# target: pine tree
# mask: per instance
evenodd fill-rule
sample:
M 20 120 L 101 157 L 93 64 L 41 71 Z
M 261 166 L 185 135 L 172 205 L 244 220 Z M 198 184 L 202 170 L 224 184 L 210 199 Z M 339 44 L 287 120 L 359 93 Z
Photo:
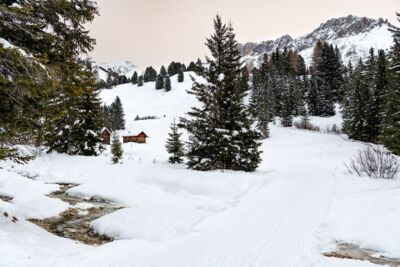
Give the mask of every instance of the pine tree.
M 167 92 L 171 90 L 171 81 L 168 75 L 166 77 L 165 76 L 164 87 Z
M 106 89 L 110 89 L 114 86 L 114 82 L 112 78 L 112 76 L 109 72 L 107 75 L 106 85 Z
M 159 75 L 163 77 L 166 77 L 167 73 L 167 72 L 164 66 L 161 66 L 160 70 Z
M 281 122 L 283 127 L 291 127 L 293 122 L 292 111 L 293 110 L 291 104 L 290 93 L 290 89 L 288 88 L 284 88 L 283 95 L 283 100 L 282 113 L 281 118 L 282 116 L 282 120 Z
M 158 89 L 163 89 L 164 87 L 164 77 L 162 75 L 158 75 L 157 78 L 155 85 L 155 89 L 160 90 Z
M 123 151 L 121 143 L 119 140 L 119 136 L 114 133 L 112 137 L 111 149 L 112 157 L 112 162 L 115 164 L 121 162 L 123 155 Z
M 65 142 L 67 149 L 77 145 L 77 140 L 71 140 L 69 135 L 64 139 L 62 130 L 72 126 L 74 122 L 80 119 L 82 114 L 78 112 L 87 94 L 91 93 L 95 85 L 94 72 L 88 71 L 90 64 L 79 59 L 80 55 L 84 55 L 92 50 L 94 41 L 88 34 L 83 25 L 93 20 L 98 11 L 94 2 L 88 1 L 8 1 L 0 6 L 0 19 L 1 23 L 0 36 L 8 42 L 22 50 L 1 46 L 0 51 L 0 122 L 0 155 L 4 145 L 4 138 L 9 138 L 6 143 L 11 144 L 22 135 L 36 141 L 36 145 L 40 145 L 44 142 L 53 143 Z
M 111 105 L 109 110 L 110 114 L 111 124 L 110 130 L 112 130 L 112 131 L 125 129 L 125 125 L 124 114 L 122 103 L 119 97 L 117 96 L 115 100 Z
M 143 75 L 140 75 L 138 79 L 138 87 L 139 87 L 143 86 L 144 82 L 143 77 Z
M 195 72 L 196 70 L 196 65 L 193 61 L 191 62 L 190 62 L 188 67 L 187 67 L 186 71 L 190 71 Z
M 101 114 L 101 110 L 100 101 L 98 98 L 98 92 L 91 92 L 86 89 L 79 101 L 78 109 L 79 108 L 78 120 L 75 121 L 71 130 L 71 134 L 70 138 L 73 143 L 69 151 L 70 154 L 74 154 L 88 156 L 92 156 L 97 155 L 101 152 L 103 148 L 101 144 L 102 141 L 100 136 L 100 132 L 102 128 L 102 124 L 103 122 Z
M 136 71 L 135 71 L 132 76 L 131 80 L 132 84 L 137 84 L 138 82 L 138 75 Z
M 170 155 L 169 160 L 170 163 L 181 163 L 183 162 L 184 150 L 183 143 L 180 139 L 180 138 L 182 134 L 178 132 L 178 127 L 174 119 L 173 123 L 171 127 L 171 132 L 169 133 L 169 137 L 167 140 L 166 147 L 167 151 Z
M 400 28 L 392 27 L 391 29 L 393 33 L 394 40 L 394 44 L 390 52 L 390 62 L 388 74 L 388 90 L 386 100 L 384 107 L 384 115 L 382 123 L 382 129 L 381 140 L 383 144 L 395 154 L 400 155 Z M 400 22 L 400 14 L 397 12 L 398 19 Z
M 368 112 L 367 107 L 369 106 L 371 97 L 367 79 L 364 74 L 366 73 L 367 69 L 364 63 L 360 59 L 358 64 L 352 72 L 349 79 L 349 82 L 346 86 L 346 91 L 345 98 L 343 104 L 343 127 L 344 131 L 348 134 L 350 138 L 363 141 L 370 141 L 368 130 L 368 125 L 367 120 L 368 116 L 367 112 Z
M 173 60 L 168 67 L 168 70 L 167 68 L 169 76 L 172 76 L 176 74 L 178 70 L 176 68 L 176 64 Z
M 151 66 L 149 67 L 147 67 L 144 74 L 143 79 L 144 82 L 152 82 L 156 81 L 157 77 L 157 71 Z
M 177 82 L 178 81 L 180 83 L 184 81 L 184 73 L 182 67 L 178 72 Z
M 242 75 L 240 65 L 240 56 L 234 34 L 231 25 L 227 26 L 222 23 L 221 19 L 218 15 L 214 21 L 215 33 L 207 41 L 206 45 L 210 49 L 212 57 L 207 59 L 208 68 L 198 73 L 206 80 L 208 84 L 203 84 L 194 80 L 193 86 L 190 93 L 195 95 L 202 105 L 193 109 L 187 114 L 192 118 L 181 119 L 183 125 L 189 133 L 188 151 L 187 155 L 189 168 L 200 170 L 227 169 L 249 171 L 255 171 L 260 161 L 259 141 L 261 137 L 259 133 L 253 129 L 249 110 L 244 104 L 244 98 L 249 88 L 246 81 L 247 77 Z

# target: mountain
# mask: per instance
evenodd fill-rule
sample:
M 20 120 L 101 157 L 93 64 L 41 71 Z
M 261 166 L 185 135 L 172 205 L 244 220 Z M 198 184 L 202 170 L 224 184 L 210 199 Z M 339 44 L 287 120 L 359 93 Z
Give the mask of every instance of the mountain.
M 388 50 L 393 43 L 392 34 L 388 29 L 391 25 L 388 21 L 381 18 L 375 19 L 364 17 L 359 17 L 350 15 L 346 17 L 334 18 L 329 20 L 310 33 L 297 38 L 293 38 L 289 35 L 285 35 L 275 40 L 268 40 L 260 43 L 250 42 L 238 45 L 240 52 L 247 64 L 255 66 L 259 66 L 265 53 L 271 53 L 277 49 L 282 49 L 286 48 L 296 50 L 304 57 L 307 65 L 311 64 L 311 59 L 313 47 L 318 40 L 329 42 L 331 44 L 338 47 L 342 54 L 342 58 L 344 62 L 350 61 L 353 63 L 357 61 L 359 57 L 364 58 L 368 55 L 370 48 Z
M 130 61 L 125 60 L 125 61 L 114 63 L 105 63 L 95 64 L 95 70 L 96 70 L 98 74 L 98 80 L 101 80 L 106 81 L 110 70 L 113 72 L 117 73 L 120 75 L 125 75 L 128 79 L 132 76 L 134 72 L 139 70 L 137 66 L 133 63 Z

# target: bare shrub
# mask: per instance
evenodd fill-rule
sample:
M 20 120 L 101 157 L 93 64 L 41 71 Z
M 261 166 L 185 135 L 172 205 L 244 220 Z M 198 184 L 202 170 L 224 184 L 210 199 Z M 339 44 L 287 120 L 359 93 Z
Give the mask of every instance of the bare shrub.
M 359 151 L 357 157 L 351 160 L 349 164 L 344 163 L 347 169 L 350 174 L 356 174 L 361 177 L 362 176 L 367 176 L 375 178 L 394 179 L 399 171 L 400 167 L 397 157 L 391 154 L 381 147 L 376 147 L 368 146 L 367 148 Z
M 320 128 L 317 126 L 316 126 L 309 122 L 309 120 L 307 116 L 303 116 L 300 122 L 294 122 L 294 124 L 295 128 L 300 129 L 308 130 L 313 131 L 320 131 Z
M 336 124 L 331 125 L 333 126 L 327 126 L 326 131 L 326 133 L 337 135 L 338 135 L 342 134 L 342 130 L 341 132 L 340 126 L 339 128 Z

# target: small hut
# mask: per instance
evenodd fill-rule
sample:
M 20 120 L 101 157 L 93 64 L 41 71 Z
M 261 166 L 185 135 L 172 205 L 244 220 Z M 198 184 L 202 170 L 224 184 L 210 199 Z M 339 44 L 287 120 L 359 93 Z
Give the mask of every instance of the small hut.
M 104 145 L 105 144 L 110 145 L 111 139 L 111 133 L 107 128 L 103 128 L 101 132 L 101 137 Z
M 146 138 L 148 137 L 143 131 L 136 135 L 124 135 L 122 136 L 123 140 L 123 143 L 133 142 L 138 143 L 146 143 Z

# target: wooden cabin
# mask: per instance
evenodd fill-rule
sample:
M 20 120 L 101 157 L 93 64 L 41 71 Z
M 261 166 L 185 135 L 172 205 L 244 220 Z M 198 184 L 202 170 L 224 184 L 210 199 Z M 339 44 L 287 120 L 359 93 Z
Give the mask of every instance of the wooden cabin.
M 123 138 L 123 143 L 133 142 L 138 143 L 146 143 L 146 139 L 148 136 L 143 132 L 142 132 L 137 135 L 126 135 L 122 136 Z
M 101 137 L 104 145 L 105 144 L 110 145 L 111 139 L 111 133 L 107 128 L 103 128 L 101 132 Z

